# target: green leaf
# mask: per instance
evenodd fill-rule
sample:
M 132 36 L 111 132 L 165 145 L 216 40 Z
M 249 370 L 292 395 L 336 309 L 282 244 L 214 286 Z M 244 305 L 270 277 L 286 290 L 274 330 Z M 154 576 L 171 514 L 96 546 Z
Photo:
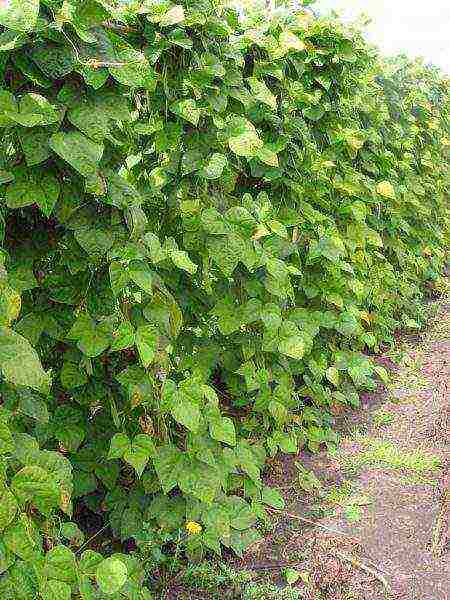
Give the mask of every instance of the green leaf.
M 73 131 L 69 132 L 59 132 L 51 136 L 49 143 L 50 148 L 59 156 L 83 176 L 88 177 L 93 175 L 97 172 L 99 163 L 102 157 L 104 148 L 102 144 L 96 143 L 78 131 Z
M 26 515 L 21 514 L 18 520 L 5 531 L 3 539 L 6 548 L 24 561 L 29 562 L 37 561 L 42 554 L 41 547 L 41 541 L 30 519 Z
M 286 568 L 284 572 L 285 577 L 286 581 L 290 586 L 296 582 L 297 582 L 300 577 L 300 573 L 296 570 L 292 568 Z
M 269 166 L 274 167 L 278 167 L 279 163 L 277 154 L 268 147 L 269 146 L 264 145 L 257 150 L 256 155 L 260 161 Z
M 53 580 L 48 580 L 44 585 L 40 592 L 42 600 L 70 600 L 72 596 L 71 592 L 71 588 L 68 584 L 61 581 Z
M 8 206 L 13 209 L 20 208 L 34 204 L 38 204 L 44 214 L 48 217 L 52 212 L 60 194 L 60 182 L 50 173 L 34 172 L 23 169 L 18 172 L 13 183 L 10 184 L 6 193 L 6 202 Z
M 232 446 L 236 445 L 236 434 L 234 424 L 232 420 L 228 417 L 218 417 L 210 420 L 209 425 L 209 429 L 211 437 L 216 440 L 227 444 Z
M 186 100 L 181 100 L 175 103 L 171 106 L 171 111 L 175 114 L 181 116 L 182 118 L 196 126 L 197 126 L 201 115 L 201 110 L 197 106 L 195 100 L 191 99 L 184 99 Z
M 86 374 L 79 364 L 73 363 L 74 362 L 65 361 L 61 369 L 60 374 L 60 380 L 61 384 L 64 388 L 69 390 L 74 389 L 80 387 L 84 385 L 89 381 Z
M 47 131 L 37 128 L 30 131 L 26 130 L 19 132 L 19 139 L 25 158 L 25 160 L 28 166 L 33 166 L 41 163 L 47 160 L 51 156 L 51 151 L 48 143 L 49 139 L 49 134 Z
M 109 271 L 111 286 L 113 292 L 115 296 L 119 296 L 120 293 L 125 289 L 128 284 L 130 280 L 129 274 L 127 269 L 121 262 L 117 261 L 112 261 L 110 264 Z
M 257 100 L 265 104 L 274 110 L 276 110 L 277 106 L 277 102 L 276 98 L 269 89 L 264 82 L 260 81 L 254 77 L 249 77 L 247 80 L 250 86 L 252 96 Z
M 21 297 L 16 288 L 4 286 L 0 288 L 0 325 L 9 326 L 18 318 L 21 310 Z M 9 278 L 12 284 L 11 279 Z
M 128 272 L 131 279 L 135 284 L 146 292 L 151 295 L 153 291 L 153 274 L 148 264 L 142 261 L 131 261 L 128 267 Z
M 131 48 L 127 48 L 117 53 L 117 66 L 109 66 L 109 72 L 115 80 L 124 85 L 133 88 L 143 88 L 150 91 L 154 91 L 157 81 L 157 75 L 155 71 L 150 65 L 144 54 Z
M 125 322 L 120 324 L 116 330 L 112 332 L 113 341 L 110 348 L 110 352 L 118 351 L 135 346 L 136 338 L 135 331 L 131 323 Z
M 136 335 L 136 344 L 143 367 L 148 367 L 153 361 L 155 357 L 158 346 L 159 335 L 154 327 L 150 325 L 142 325 L 137 328 Z
M 3 52 L 11 50 L 22 47 L 27 41 L 27 36 L 20 32 L 6 29 L 0 36 L 0 52 Z
M 123 561 L 116 557 L 112 556 L 104 560 L 97 566 L 96 573 L 97 582 L 102 592 L 107 595 L 111 595 L 120 591 L 126 583 L 128 576 L 128 572 L 127 567 Z
M 179 393 L 171 410 L 172 415 L 176 421 L 194 433 L 198 431 L 200 420 L 200 411 L 198 406 L 186 399 Z
M 10 490 L 2 484 L 0 486 L 0 532 L 5 530 L 14 520 L 18 509 L 18 505 L 16 500 L 14 496 Z
M 4 89 L 0 89 L 0 127 L 6 127 L 14 124 L 14 120 L 8 115 L 11 113 L 13 114 L 17 112 L 17 105 L 14 97 L 12 93 Z
M 87 136 L 98 142 L 102 142 L 104 138 L 110 134 L 115 122 L 120 121 L 130 121 L 132 116 L 128 106 L 128 101 L 126 97 L 114 91 L 109 90 L 97 93 L 81 100 L 70 109 L 67 116 L 69 121 L 78 129 Z
M 219 492 L 221 482 L 218 472 L 210 465 L 195 459 L 187 463 L 181 472 L 178 478 L 178 482 L 179 486 L 184 493 L 210 505 Z
M 13 439 L 12 434 L 6 421 L 0 418 L 0 455 L 8 454 L 12 454 L 15 449 L 15 444 Z
M 77 567 L 75 554 L 67 546 L 61 545 L 57 545 L 47 552 L 45 559 L 45 571 L 49 577 L 58 581 L 74 584 L 77 580 Z
M 218 153 L 213 153 L 208 159 L 206 163 L 203 168 L 202 173 L 203 177 L 210 179 L 216 179 L 220 178 L 222 174 L 225 167 L 227 166 L 228 160 L 226 156 L 222 154 Z
M 28 502 L 35 506 L 41 513 L 48 516 L 53 508 L 58 508 L 60 504 L 60 491 L 57 483 L 51 473 L 38 466 L 26 466 L 16 473 L 11 481 L 11 488 L 19 501 L 24 506 Z
M 191 261 L 188 255 L 185 251 L 175 250 L 170 250 L 170 257 L 175 265 L 179 268 L 184 270 L 193 275 L 197 270 L 197 265 Z
M 131 443 L 129 438 L 126 434 L 122 433 L 118 433 L 113 436 L 110 443 L 110 449 L 108 455 L 108 459 L 113 459 L 122 458 L 125 452 L 131 448 Z
M 280 510 L 284 508 L 285 504 L 284 500 L 279 491 L 273 488 L 264 487 L 262 491 L 262 502 L 267 505 Z
M 340 377 L 338 369 L 334 367 L 328 367 L 326 371 L 326 377 L 330 383 L 334 384 L 335 386 L 339 386 Z
M 103 353 L 108 347 L 112 341 L 112 337 L 110 327 L 107 323 L 102 323 L 96 324 L 92 321 L 87 323 L 84 329 L 79 333 L 78 346 L 83 353 L 84 354 L 89 357 L 96 357 Z
M 48 125 L 59 121 L 59 114 L 53 105 L 44 97 L 35 93 L 28 93 L 21 98 L 18 109 L 18 112 L 11 112 L 7 113 L 9 117 L 19 124 L 25 127 L 34 127 L 38 125 Z
M 74 235 L 77 241 L 84 250 L 89 254 L 105 254 L 110 249 L 114 242 L 114 237 L 107 231 L 98 228 L 88 227 L 77 229 Z
M 0 5 L 0 24 L 9 29 L 16 31 L 26 32 L 32 30 L 36 24 L 39 11 L 39 0 L 5 0 Z
M 146 434 L 139 434 L 134 439 L 130 448 L 126 450 L 122 458 L 135 469 L 139 477 L 141 476 L 149 460 L 155 453 L 155 447 L 152 437 Z
M 143 240 L 149 252 L 149 258 L 153 263 L 157 263 L 165 259 L 165 253 L 162 248 L 159 238 L 153 233 L 148 232 L 143 236 Z
M 75 523 L 71 522 L 66 522 L 61 525 L 61 535 L 68 540 L 72 544 L 81 545 L 83 542 L 85 537 L 83 533 Z
M 254 524 L 256 520 L 256 515 L 248 504 L 243 498 L 236 496 L 231 496 L 227 498 L 226 503 L 227 510 L 230 516 L 230 521 L 232 528 L 240 530 L 246 530 Z
M 376 192 L 380 195 L 386 198 L 391 199 L 395 199 L 395 190 L 392 184 L 388 181 L 382 181 L 377 185 L 376 190 Z
M 98 596 L 96 588 L 89 578 L 88 576 L 84 575 L 80 577 L 79 590 L 82 600 L 97 600 Z
M 177 485 L 179 479 L 185 467 L 185 458 L 183 452 L 176 447 L 168 443 L 167 445 L 158 447 L 156 452 L 152 459 L 158 479 L 165 494 L 166 494 Z
M 304 340 L 299 336 L 293 335 L 295 336 L 290 336 L 283 339 L 279 342 L 278 347 L 279 352 L 291 358 L 299 360 L 304 356 L 306 348 Z
M 49 389 L 51 381 L 50 373 L 46 373 L 43 369 L 37 353 L 32 347 L 27 340 L 7 327 L 0 327 L 0 369 L 6 381 L 16 385 L 22 385 L 46 393 Z
M 258 134 L 253 124 L 243 117 L 233 116 L 227 128 L 227 132 L 229 133 L 228 144 L 231 150 L 238 156 L 251 157 L 255 156 L 259 150 L 263 147 L 263 143 Z
M 14 555 L 7 549 L 4 543 L 0 539 L 0 575 L 2 575 L 15 563 L 16 559 Z

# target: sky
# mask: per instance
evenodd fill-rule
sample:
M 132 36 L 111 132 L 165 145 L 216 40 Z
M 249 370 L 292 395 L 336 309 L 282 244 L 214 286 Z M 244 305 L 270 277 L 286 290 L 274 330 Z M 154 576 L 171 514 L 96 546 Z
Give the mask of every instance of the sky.
M 450 0 L 318 0 L 313 7 L 321 12 L 325 12 L 329 9 L 338 10 L 347 18 L 354 18 L 364 13 L 372 17 L 372 22 L 367 28 L 367 37 L 388 55 L 404 53 L 413 58 L 420 56 L 444 69 L 448 73 L 450 73 Z

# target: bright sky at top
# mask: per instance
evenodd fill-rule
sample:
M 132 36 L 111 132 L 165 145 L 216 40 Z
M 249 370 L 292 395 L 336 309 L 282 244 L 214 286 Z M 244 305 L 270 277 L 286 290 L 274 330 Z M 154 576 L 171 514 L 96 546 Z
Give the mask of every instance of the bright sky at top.
M 340 11 L 347 18 L 356 18 L 362 13 L 366 14 L 372 18 L 372 22 L 367 28 L 367 38 L 375 44 L 386 54 L 391 55 L 403 53 L 413 58 L 420 56 L 424 58 L 426 62 L 434 63 L 450 73 L 450 0 L 318 0 L 312 7 L 321 12 L 325 12 L 329 9 Z

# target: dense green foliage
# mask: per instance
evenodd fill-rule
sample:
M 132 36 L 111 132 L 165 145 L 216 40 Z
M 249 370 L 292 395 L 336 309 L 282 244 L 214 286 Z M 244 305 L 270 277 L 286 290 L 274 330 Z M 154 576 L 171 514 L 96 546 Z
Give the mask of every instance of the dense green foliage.
M 282 497 L 262 483 L 261 472 L 267 456 L 333 442 L 330 411 L 337 404 L 357 405 L 359 392 L 387 375 L 369 356 L 401 326 L 416 326 L 425 284 L 438 285 L 449 241 L 448 187 L 449 124 L 448 82 L 436 71 L 403 61 L 383 64 L 357 33 L 332 20 L 301 14 L 241 26 L 234 13 L 207 0 L 118 2 L 99 0 L 10 0 L 0 3 L 0 240 L 0 466 L 0 594 L 3 599 L 150 598 L 142 581 L 163 558 L 160 548 L 171 544 L 193 556 L 226 546 L 239 553 L 258 536 L 253 526 L 265 516 L 264 505 L 282 507 Z M 114 543 L 102 555 L 83 545 L 83 538 L 103 527 Z

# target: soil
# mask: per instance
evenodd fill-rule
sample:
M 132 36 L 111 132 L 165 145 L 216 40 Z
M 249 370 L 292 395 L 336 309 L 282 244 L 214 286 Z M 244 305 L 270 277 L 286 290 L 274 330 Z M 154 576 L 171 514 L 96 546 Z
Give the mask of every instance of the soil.
M 364 396 L 360 409 L 337 416 L 336 425 L 342 434 L 337 449 L 313 455 L 304 452 L 294 457 L 284 457 L 272 466 L 270 485 L 277 485 L 285 497 L 286 510 L 275 513 L 272 530 L 246 553 L 242 560 L 234 561 L 234 566 L 256 572 L 282 586 L 281 574 L 285 566 L 294 567 L 302 575 L 297 586 L 304 599 L 363 600 L 450 600 L 449 525 L 450 475 L 450 305 L 440 303 L 424 335 L 398 340 L 396 365 L 390 356 L 378 357 L 379 362 L 392 370 L 392 384 Z M 306 493 L 302 488 L 304 482 L 298 480 L 296 462 L 317 476 L 318 484 Z

